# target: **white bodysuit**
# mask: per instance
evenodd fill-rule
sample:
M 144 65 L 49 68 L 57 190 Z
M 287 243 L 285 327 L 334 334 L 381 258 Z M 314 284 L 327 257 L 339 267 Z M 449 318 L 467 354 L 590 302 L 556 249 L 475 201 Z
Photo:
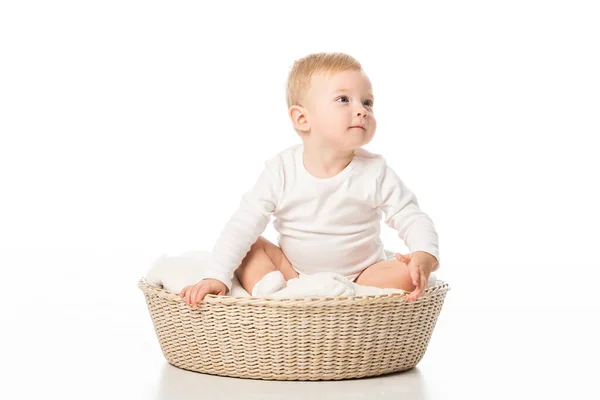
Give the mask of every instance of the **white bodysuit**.
M 225 226 L 212 251 L 212 262 L 205 267 L 204 278 L 213 278 L 222 281 L 230 291 L 233 274 L 270 221 L 271 216 L 275 216 L 274 227 L 279 234 L 278 245 L 294 267 L 302 276 L 325 271 L 340 273 L 353 281 L 364 269 L 383 259 L 384 246 L 380 238 L 382 211 L 385 216 L 385 223 L 396 230 L 410 251 L 424 251 L 433 255 L 439 260 L 438 237 L 431 219 L 419 209 L 416 197 L 404 184 L 387 164 L 383 157 L 361 148 L 355 151 L 355 156 L 342 172 L 332 177 L 324 179 L 316 178 L 305 169 L 302 157 L 304 145 L 298 144 L 282 151 L 265 163 L 265 167 L 253 188 L 243 196 L 240 205 Z

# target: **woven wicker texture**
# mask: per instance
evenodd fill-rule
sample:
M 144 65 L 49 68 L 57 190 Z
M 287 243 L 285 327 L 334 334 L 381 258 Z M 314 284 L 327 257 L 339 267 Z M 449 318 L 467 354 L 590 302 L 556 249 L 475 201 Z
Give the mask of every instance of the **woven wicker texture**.
M 414 302 L 405 302 L 405 294 L 308 299 L 273 299 L 208 295 L 196 308 L 189 306 L 176 294 L 168 292 L 161 287 L 150 286 L 142 278 L 137 284 L 144 294 L 160 345 L 167 361 L 177 367 L 203 373 L 234 377 L 275 380 L 336 380 L 373 376 L 410 369 L 420 361 L 425 352 L 450 285 L 439 280 Z

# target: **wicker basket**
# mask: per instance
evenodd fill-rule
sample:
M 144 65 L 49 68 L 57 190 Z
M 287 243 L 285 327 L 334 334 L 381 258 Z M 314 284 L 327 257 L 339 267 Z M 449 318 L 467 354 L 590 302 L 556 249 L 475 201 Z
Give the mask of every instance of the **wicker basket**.
M 163 354 L 168 362 L 177 367 L 203 373 L 234 377 L 275 380 L 336 380 L 374 376 L 413 368 L 421 359 L 425 352 L 450 285 L 439 280 L 414 302 L 405 302 L 405 294 L 307 299 L 273 299 L 208 295 L 196 308 L 189 306 L 176 294 L 168 292 L 160 286 L 150 286 L 142 278 L 137 284 L 144 294 Z

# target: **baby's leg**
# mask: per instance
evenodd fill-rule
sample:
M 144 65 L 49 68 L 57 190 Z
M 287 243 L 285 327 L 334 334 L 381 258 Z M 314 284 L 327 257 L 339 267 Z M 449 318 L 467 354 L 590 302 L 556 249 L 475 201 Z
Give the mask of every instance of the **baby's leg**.
M 298 274 L 280 248 L 261 236 L 252 246 L 250 250 L 243 260 L 240 266 L 236 269 L 235 274 L 243 288 L 249 293 L 251 293 L 255 285 L 268 273 L 279 270 L 286 281 L 293 278 L 298 278 Z
M 394 258 L 378 262 L 368 267 L 359 275 L 355 281 L 357 284 L 382 288 L 389 288 L 400 289 L 411 292 L 416 288 L 413 282 L 406 264 Z

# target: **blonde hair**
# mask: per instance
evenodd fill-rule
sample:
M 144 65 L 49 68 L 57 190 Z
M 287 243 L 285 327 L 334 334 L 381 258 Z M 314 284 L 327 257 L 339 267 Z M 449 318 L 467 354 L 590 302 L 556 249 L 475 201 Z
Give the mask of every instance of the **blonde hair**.
M 362 70 L 361 64 L 353 57 L 344 53 L 313 53 L 295 61 L 288 77 L 286 93 L 287 106 L 300 105 L 300 101 L 306 93 L 310 87 L 311 79 L 314 74 L 323 73 L 331 74 L 348 70 Z

